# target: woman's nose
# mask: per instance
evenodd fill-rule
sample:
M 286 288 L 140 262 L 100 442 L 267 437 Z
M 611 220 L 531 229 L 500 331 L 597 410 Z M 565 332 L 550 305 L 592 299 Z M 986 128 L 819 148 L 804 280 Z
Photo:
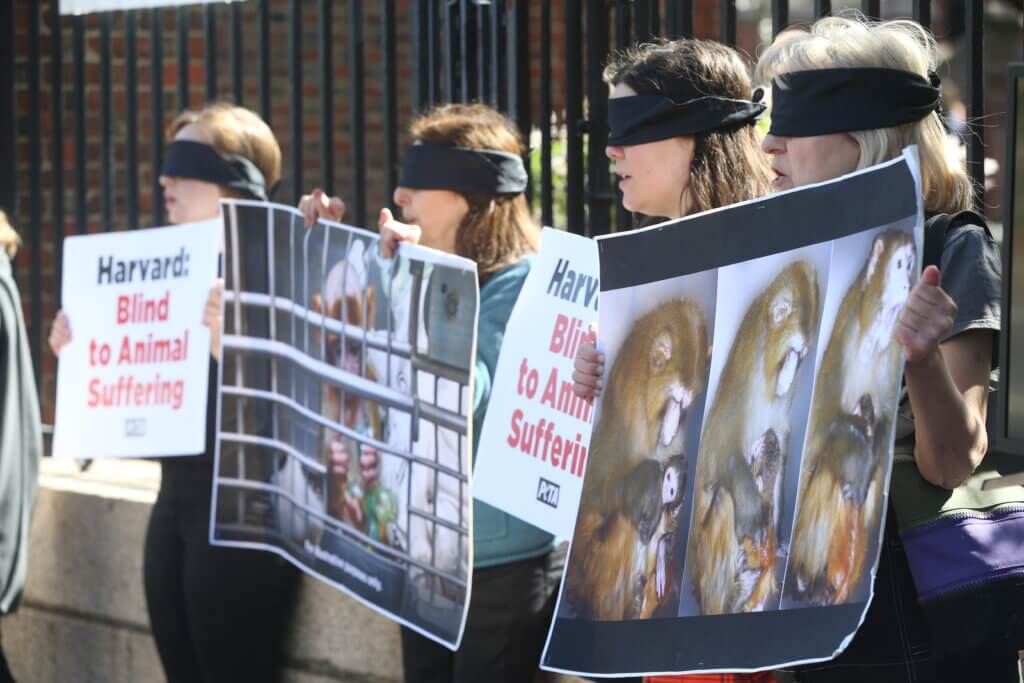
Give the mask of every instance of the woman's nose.
M 778 154 L 785 151 L 785 138 L 768 133 L 763 137 L 761 145 L 762 151 L 768 154 Z
M 404 207 L 408 206 L 410 201 L 411 193 L 408 188 L 400 186 L 395 189 L 393 196 L 393 200 L 396 205 Z
M 606 148 L 606 156 L 611 159 L 618 160 L 624 158 L 624 151 L 622 146 L 618 145 L 607 145 Z

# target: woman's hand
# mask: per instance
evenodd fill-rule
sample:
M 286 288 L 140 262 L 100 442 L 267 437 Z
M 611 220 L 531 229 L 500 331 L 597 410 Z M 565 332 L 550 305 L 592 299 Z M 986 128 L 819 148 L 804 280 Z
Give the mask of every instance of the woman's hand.
M 63 310 L 58 310 L 52 325 L 48 341 L 51 349 L 55 356 L 59 356 L 61 349 L 71 341 L 71 332 L 69 322 L 67 317 Z
M 574 362 L 573 383 L 573 392 L 578 396 L 585 399 L 592 400 L 599 396 L 603 387 L 603 380 L 605 355 L 597 350 L 596 343 L 596 329 L 591 325 L 585 342 L 579 345 Z
M 211 334 L 210 353 L 214 360 L 220 361 L 222 326 L 222 304 L 224 285 L 224 279 L 217 279 L 209 291 L 208 298 L 203 310 L 202 323 L 210 329 Z
M 417 244 L 421 236 L 421 230 L 419 226 L 402 223 L 396 220 L 389 209 L 385 208 L 381 210 L 379 221 L 379 233 L 380 237 L 379 244 L 380 255 L 384 258 L 389 259 L 393 257 L 399 243 L 403 242 Z
M 302 196 L 298 205 L 298 209 L 304 216 L 306 228 L 312 227 L 320 218 L 336 221 L 341 221 L 345 213 L 346 205 L 339 197 L 329 197 L 319 188 L 315 188 L 310 194 Z
M 895 339 L 903 348 L 907 364 L 914 364 L 938 353 L 940 343 L 952 329 L 957 311 L 957 305 L 940 286 L 940 271 L 934 266 L 929 266 L 923 272 L 920 279 L 911 292 L 907 302 L 898 319 L 894 332 Z

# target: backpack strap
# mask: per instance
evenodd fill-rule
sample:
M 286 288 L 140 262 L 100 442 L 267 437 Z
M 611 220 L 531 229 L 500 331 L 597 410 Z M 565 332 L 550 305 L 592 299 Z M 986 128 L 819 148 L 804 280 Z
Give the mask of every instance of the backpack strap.
M 922 270 L 930 265 L 941 266 L 941 259 L 948 232 L 954 228 L 969 224 L 978 225 L 991 237 L 991 232 L 984 218 L 973 211 L 962 211 L 954 214 L 937 214 L 926 220 L 924 231 L 924 242 Z

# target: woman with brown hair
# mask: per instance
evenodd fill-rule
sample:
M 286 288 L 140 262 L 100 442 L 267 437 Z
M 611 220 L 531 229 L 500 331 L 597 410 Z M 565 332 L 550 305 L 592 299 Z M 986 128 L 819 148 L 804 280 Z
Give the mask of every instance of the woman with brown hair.
M 211 330 L 211 342 L 205 452 L 199 456 L 161 459 L 161 487 L 152 511 L 146 535 L 144 575 L 147 604 L 154 638 L 167 679 L 172 683 L 280 680 L 284 637 L 299 575 L 292 565 L 275 554 L 209 545 L 209 531 L 214 453 L 217 435 L 217 383 L 220 342 L 222 281 L 212 288 L 201 319 Z M 174 224 L 217 218 L 222 197 L 265 199 L 280 177 L 281 153 L 272 131 L 257 115 L 247 109 L 226 104 L 211 104 L 200 111 L 183 111 L 168 128 L 169 146 L 160 178 L 169 223 Z M 58 312 L 49 341 L 56 355 L 71 338 L 70 323 L 63 312 Z
M 411 124 L 412 143 L 405 151 L 401 178 L 393 196 L 405 222 L 396 221 L 387 208 L 380 211 L 380 257 L 390 260 L 401 243 L 416 243 L 471 259 L 477 263 L 480 293 L 473 395 L 473 436 L 479 437 L 505 327 L 532 262 L 531 255 L 538 246 L 539 231 L 526 202 L 527 175 L 522 160 L 525 149 L 514 123 L 485 105 L 445 105 L 424 114 Z M 403 661 L 406 681 L 530 681 L 536 671 L 561 569 L 561 556 L 551 535 L 476 500 L 473 515 L 474 530 L 472 596 L 461 648 L 454 653 L 407 628 L 402 628 Z M 469 505 L 459 498 L 459 490 L 429 476 L 422 486 L 413 480 L 413 497 L 420 493 L 435 498 L 442 509 Z M 341 219 L 344 204 L 317 191 L 301 200 L 300 207 L 311 223 L 318 217 Z M 363 482 L 375 482 L 381 473 L 381 457 L 374 449 L 362 448 L 359 465 Z M 334 477 L 344 479 L 348 474 L 349 454 L 339 441 L 332 453 Z

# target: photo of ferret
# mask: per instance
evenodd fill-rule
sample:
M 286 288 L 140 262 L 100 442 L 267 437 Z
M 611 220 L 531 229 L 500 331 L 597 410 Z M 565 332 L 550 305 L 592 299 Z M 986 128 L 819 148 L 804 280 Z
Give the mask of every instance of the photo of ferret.
M 620 326 L 606 325 L 601 334 L 611 360 L 606 390 L 600 399 L 565 583 L 569 613 L 584 619 L 617 620 L 676 615 L 690 497 L 688 485 L 692 480 L 692 460 L 684 456 L 688 446 L 695 447 L 704 404 L 710 346 L 707 318 L 714 315 L 714 271 L 603 294 L 602 309 L 621 311 L 615 317 Z M 635 303 L 655 301 L 652 307 L 629 316 Z
M 710 402 L 699 445 L 686 564 L 687 590 L 681 614 L 723 614 L 777 609 L 779 603 L 786 539 L 787 520 L 795 492 L 796 466 L 802 435 L 793 416 L 801 413 L 794 403 L 809 403 L 813 376 L 806 362 L 817 342 L 821 305 L 821 276 L 827 272 L 830 253 L 826 244 L 724 268 L 719 277 L 719 318 L 716 322 L 716 347 L 729 352 L 712 359 Z M 749 304 L 741 307 L 744 294 Z
M 892 420 L 899 396 L 901 357 L 899 344 L 893 339 L 894 326 L 917 278 L 916 249 L 911 234 L 897 230 L 883 230 L 838 240 L 834 249 L 845 254 L 864 254 L 854 259 L 845 280 L 831 284 L 823 335 L 828 328 L 828 343 L 819 364 L 801 475 L 796 523 L 786 578 L 785 599 L 796 605 L 832 605 L 867 599 L 870 588 L 869 560 L 876 548 L 871 536 L 881 510 L 883 481 L 890 455 Z

